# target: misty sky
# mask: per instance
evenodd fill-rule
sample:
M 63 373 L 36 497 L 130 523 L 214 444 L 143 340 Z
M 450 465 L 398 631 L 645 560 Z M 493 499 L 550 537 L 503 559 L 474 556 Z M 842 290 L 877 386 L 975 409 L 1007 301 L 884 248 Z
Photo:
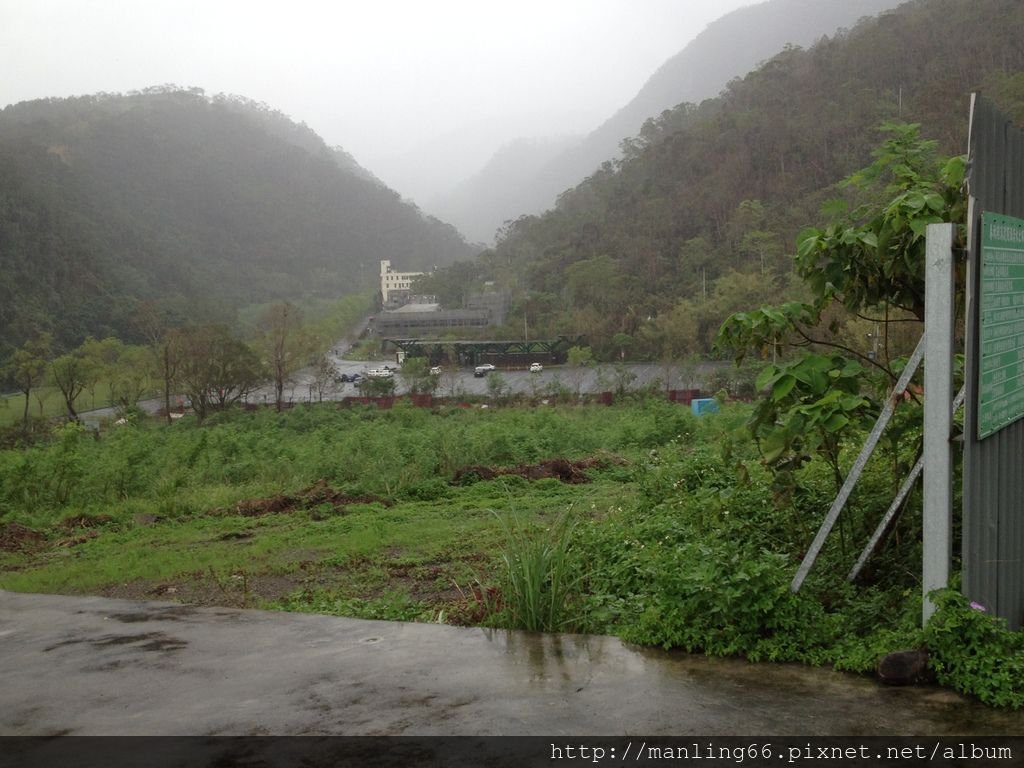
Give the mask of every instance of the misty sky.
M 419 200 L 451 186 L 478 169 L 498 147 L 512 138 L 589 132 L 627 103 L 655 70 L 716 18 L 758 0 L 479 0 L 339 0 L 335 2 L 243 0 L 0 0 L 0 106 L 36 98 L 126 91 L 167 83 L 241 95 L 267 104 L 308 125 L 332 145 L 341 145 L 401 194 Z

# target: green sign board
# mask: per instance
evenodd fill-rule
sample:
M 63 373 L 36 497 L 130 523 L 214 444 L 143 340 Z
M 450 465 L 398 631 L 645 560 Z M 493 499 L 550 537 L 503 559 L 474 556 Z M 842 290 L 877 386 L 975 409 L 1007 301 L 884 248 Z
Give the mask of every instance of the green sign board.
M 1024 220 L 986 212 L 983 216 L 979 298 L 979 314 L 980 353 L 978 391 L 978 440 L 983 439 L 1024 416 Z

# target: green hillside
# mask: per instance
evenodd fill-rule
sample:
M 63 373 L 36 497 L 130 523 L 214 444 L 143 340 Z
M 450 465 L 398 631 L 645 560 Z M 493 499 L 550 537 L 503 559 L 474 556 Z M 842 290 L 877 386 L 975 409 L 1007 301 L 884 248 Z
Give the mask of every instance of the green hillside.
M 201 90 L 166 87 L 133 94 L 40 100 L 9 106 L 0 113 L 0 305 L 0 357 L 40 331 L 51 331 L 61 346 L 75 346 L 85 335 L 136 337 L 130 318 L 139 300 L 162 302 L 194 317 L 204 312 L 222 320 L 238 306 L 280 298 L 325 298 L 373 287 L 382 257 L 410 269 L 448 263 L 473 253 L 453 228 L 423 214 L 380 183 L 341 150 L 329 148 L 313 131 L 264 106 L 236 97 L 207 97 Z
M 489 243 L 504 220 L 522 213 L 536 214 L 551 206 L 559 192 L 587 177 L 605 161 L 619 156 L 618 146 L 623 137 L 634 135 L 646 119 L 685 101 L 695 103 L 717 96 L 733 78 L 742 77 L 779 51 L 786 44 L 809 45 L 821 37 L 852 25 L 859 19 L 896 7 L 901 0 L 767 0 L 734 10 L 715 21 L 651 75 L 635 97 L 586 136 L 575 140 L 553 157 L 535 150 L 546 147 L 517 145 L 518 164 L 502 163 L 499 156 L 443 199 L 434 203 L 432 209 L 472 238 Z
M 477 268 L 450 272 L 508 285 L 517 297 L 509 328 L 522 327 L 524 312 L 534 334 L 586 333 L 597 351 L 651 356 L 707 351 L 720 323 L 729 313 L 796 295 L 789 256 L 798 230 L 821 221 L 820 203 L 840 194 L 833 185 L 867 163 L 882 137 L 877 129 L 885 120 L 921 123 L 923 136 L 937 140 L 941 153 L 959 154 L 965 151 L 970 92 L 980 88 L 1009 112 L 1024 116 L 1024 5 L 1016 0 L 917 0 L 807 49 L 787 48 L 744 79 L 733 81 L 720 98 L 676 107 L 647 122 L 639 136 L 624 143 L 624 155 L 560 197 L 555 208 L 539 216 L 525 216 L 507 226 L 495 249 L 484 254 Z

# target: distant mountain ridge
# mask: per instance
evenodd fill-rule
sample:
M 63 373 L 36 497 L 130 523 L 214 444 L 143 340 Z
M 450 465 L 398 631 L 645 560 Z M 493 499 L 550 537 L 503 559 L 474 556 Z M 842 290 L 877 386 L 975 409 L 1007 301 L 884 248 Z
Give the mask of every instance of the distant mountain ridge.
M 565 333 L 585 333 L 595 353 L 607 356 L 626 351 L 652 358 L 711 352 L 718 328 L 731 313 L 802 298 L 803 288 L 795 279 L 792 253 L 800 230 L 844 219 L 835 202 L 823 213 L 822 203 L 839 197 L 842 204 L 855 204 L 871 196 L 836 184 L 871 162 L 884 139 L 891 158 L 907 157 L 901 164 L 934 173 L 923 160 L 931 154 L 960 155 L 966 151 L 970 94 L 979 91 L 1020 124 L 1024 119 L 1024 4 L 1017 0 L 915 0 L 879 17 L 865 20 L 806 49 L 787 48 L 742 79 L 732 80 L 723 95 L 696 105 L 684 103 L 645 124 L 639 137 L 624 144 L 623 159 L 606 163 L 576 187 L 561 194 L 553 208 L 537 216 L 522 216 L 505 228 L 497 245 L 474 262 L 430 277 L 452 295 L 464 283 L 491 281 L 512 291 L 508 328 L 513 329 L 528 316 L 532 332 L 551 337 Z M 839 329 L 854 348 L 865 340 L 859 317 Z M 944 45 L 947 33 L 956 45 Z
M 28 101 L 0 110 L 0 271 L 0 354 L 41 330 L 53 331 L 61 344 L 76 344 L 85 334 L 132 336 L 130 316 L 138 301 L 214 302 L 222 307 L 301 296 L 331 297 L 374 287 L 380 258 L 411 270 L 446 264 L 474 253 L 454 228 L 424 214 L 381 183 L 340 148 L 330 148 L 312 130 L 263 105 L 236 96 L 206 96 L 201 90 L 159 86 L 140 93 Z
M 560 154 L 542 163 L 538 154 L 522 152 L 517 163 L 522 168 L 538 167 L 532 178 L 509 179 L 490 163 L 446 198 L 426 203 L 428 208 L 460 229 L 470 239 L 490 243 L 503 221 L 525 214 L 534 214 L 550 207 L 561 192 L 574 186 L 595 171 L 603 162 L 620 157 L 619 145 L 624 139 L 638 135 L 644 122 L 683 102 L 697 103 L 718 95 L 732 79 L 741 77 L 783 49 L 788 44 L 805 47 L 863 18 L 894 8 L 905 0 L 771 0 L 733 11 L 714 22 L 652 75 L 636 97 L 600 126 Z M 505 194 L 498 202 L 492 190 L 507 186 L 516 183 L 515 194 Z

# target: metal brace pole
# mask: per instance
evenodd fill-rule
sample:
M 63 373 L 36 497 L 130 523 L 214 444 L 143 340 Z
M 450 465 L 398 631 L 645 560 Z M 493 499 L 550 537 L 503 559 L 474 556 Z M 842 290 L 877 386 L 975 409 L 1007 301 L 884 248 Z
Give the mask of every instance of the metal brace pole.
M 847 581 L 851 582 L 855 581 L 899 510 L 914 484 L 922 472 L 924 464 L 923 454 L 917 461 L 902 485 L 892 503 L 875 530 L 871 538 L 863 550 L 858 560 L 847 577 Z
M 876 528 L 871 538 L 862 552 L 857 562 L 847 577 L 848 581 L 852 582 L 856 580 L 864 566 L 872 554 L 901 507 L 906 497 L 921 474 L 924 466 L 924 453 L 918 459 L 911 471 L 899 490 L 891 505 Z M 952 412 L 954 415 L 962 404 L 965 396 L 965 389 L 963 387 L 953 401 Z
M 864 469 L 894 412 L 896 400 L 905 392 L 923 357 L 926 334 L 922 336 L 882 410 L 858 457 L 846 478 L 842 487 L 791 583 L 791 592 L 798 592 L 815 561 L 824 543 Z

